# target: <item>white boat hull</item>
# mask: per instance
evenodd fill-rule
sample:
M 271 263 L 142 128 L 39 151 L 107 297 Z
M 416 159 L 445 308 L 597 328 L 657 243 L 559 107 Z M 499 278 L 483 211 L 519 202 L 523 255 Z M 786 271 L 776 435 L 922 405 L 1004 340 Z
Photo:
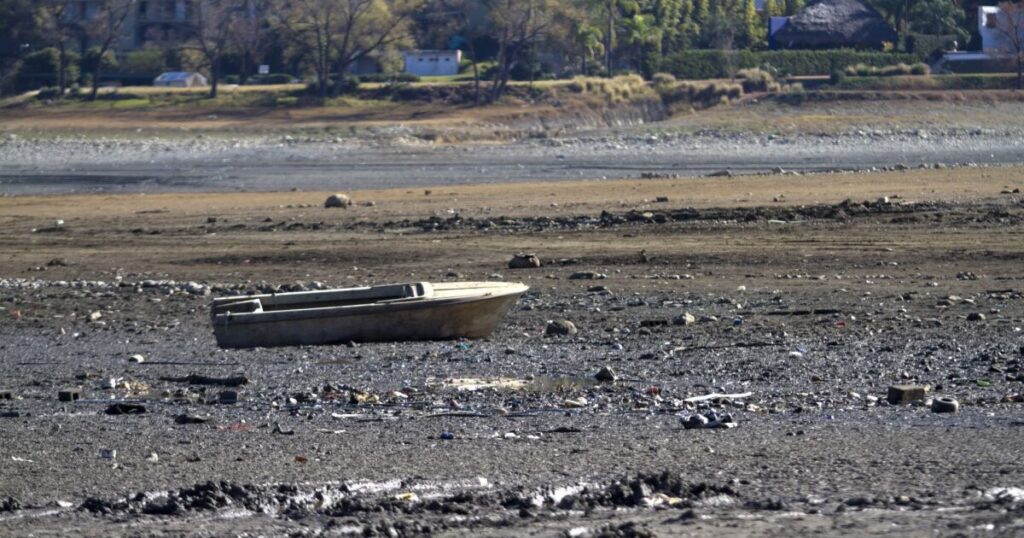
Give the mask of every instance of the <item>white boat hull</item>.
M 499 283 L 465 283 L 460 289 L 453 284 L 435 284 L 431 297 L 425 297 L 336 306 L 248 312 L 217 312 L 218 305 L 245 303 L 253 299 L 241 297 L 215 301 L 212 319 L 218 345 L 225 348 L 241 348 L 307 345 L 326 345 L 353 342 L 436 340 L 463 338 L 477 339 L 489 336 L 519 296 L 528 288 L 522 285 Z M 288 293 L 270 297 L 285 298 Z

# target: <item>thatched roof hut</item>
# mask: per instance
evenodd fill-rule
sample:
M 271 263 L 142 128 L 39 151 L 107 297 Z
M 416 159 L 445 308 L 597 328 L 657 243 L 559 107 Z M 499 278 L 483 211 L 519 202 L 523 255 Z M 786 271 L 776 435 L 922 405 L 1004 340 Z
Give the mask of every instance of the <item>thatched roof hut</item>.
M 776 32 L 772 35 L 772 39 L 778 48 L 808 48 L 813 49 L 834 48 L 883 49 L 883 42 L 897 43 L 898 35 L 881 14 L 862 0 L 815 0 L 794 16 Z

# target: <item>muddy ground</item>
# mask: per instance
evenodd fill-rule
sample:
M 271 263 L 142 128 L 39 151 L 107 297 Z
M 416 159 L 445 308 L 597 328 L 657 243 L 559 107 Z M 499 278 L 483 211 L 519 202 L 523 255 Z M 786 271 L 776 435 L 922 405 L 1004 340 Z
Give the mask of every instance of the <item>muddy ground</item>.
M 0 535 L 443 535 L 632 536 L 719 535 L 1012 535 L 1024 532 L 1024 332 L 1024 168 L 1000 167 L 847 174 L 458 186 L 352 192 L 353 208 L 323 209 L 324 192 L 0 197 L 0 385 L 13 399 L 0 401 Z M 492 279 L 524 282 L 531 287 L 489 340 L 241 350 L 218 350 L 206 316 L 210 297 L 230 293 L 391 282 Z M 893 384 L 918 384 L 959 401 L 959 413 L 934 414 L 927 404 L 889 405 L 885 391 Z M 733 428 L 685 429 L 685 418 L 713 412 L 732 415 Z M 545 264 L 541 268 L 512 270 L 506 264 L 515 252 L 535 252 Z M 549 319 L 574 322 L 576 335 L 545 336 Z M 81 400 L 62 403 L 58 392 L 79 389 Z M 608 366 L 616 380 L 599 383 L 594 375 Z M 220 403 L 228 390 L 237 391 L 238 403 Z M 731 395 L 693 402 L 686 399 L 717 393 Z

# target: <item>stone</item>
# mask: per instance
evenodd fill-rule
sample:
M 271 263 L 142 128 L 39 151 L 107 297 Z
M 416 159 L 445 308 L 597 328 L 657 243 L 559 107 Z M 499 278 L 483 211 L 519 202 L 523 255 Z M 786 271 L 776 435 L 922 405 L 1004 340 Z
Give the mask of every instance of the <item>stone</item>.
M 572 322 L 567 320 L 553 320 L 548 322 L 545 331 L 545 336 L 558 336 L 573 335 L 577 334 L 578 330 Z
M 92 322 L 96 322 L 100 320 L 102 317 L 102 313 L 99 311 L 95 311 L 91 313 L 90 313 L 88 317 L 88 321 Z
M 198 416 L 194 415 L 182 414 L 175 417 L 175 423 L 180 424 L 200 424 L 208 422 L 211 418 L 207 417 Z
M 237 391 L 231 390 L 223 390 L 218 395 L 218 402 L 222 404 L 236 404 L 239 400 L 239 395 Z
M 139 354 L 135 354 L 131 356 L 130 356 L 128 360 L 128 362 L 133 363 L 141 363 L 145 362 L 145 358 L 143 355 Z
M 603 366 L 595 375 L 594 377 L 597 381 L 602 382 L 615 382 L 618 378 L 617 374 L 611 367 L 607 366 Z
M 966 318 L 969 321 L 984 321 L 987 317 L 982 313 L 977 312 L 973 312 L 968 314 Z
M 105 414 L 110 415 L 142 414 L 146 413 L 146 407 L 140 404 L 124 403 L 114 403 L 105 410 Z
M 729 170 L 721 170 L 709 173 L 705 177 L 726 177 L 730 178 L 733 177 L 733 173 Z
M 893 385 L 888 388 L 887 397 L 887 401 L 893 405 L 909 404 L 916 401 L 921 401 L 925 399 L 926 389 L 924 386 L 914 385 Z
M 13 400 L 13 395 L 12 391 L 8 390 L 0 390 L 0 400 Z
M 75 389 L 68 389 L 66 390 L 62 390 L 58 392 L 58 397 L 59 401 L 66 402 L 72 402 L 78 400 L 80 397 L 80 391 Z
M 696 317 L 689 313 L 690 312 L 686 312 L 677 316 L 673 320 L 674 325 L 680 325 L 687 326 L 695 324 L 697 321 Z
M 949 397 L 936 397 L 932 400 L 931 407 L 931 411 L 937 413 L 955 413 L 959 411 L 959 403 L 956 399 Z
M 606 279 L 607 275 L 591 271 L 584 271 L 582 272 L 576 272 L 571 274 L 568 278 L 571 280 L 583 280 Z
M 513 269 L 517 269 L 538 268 L 542 266 L 542 262 L 535 254 L 529 253 L 521 253 L 513 256 L 513 257 L 508 264 L 508 268 Z
M 324 204 L 324 208 L 346 208 L 352 205 L 352 201 L 347 195 L 339 193 L 329 195 Z

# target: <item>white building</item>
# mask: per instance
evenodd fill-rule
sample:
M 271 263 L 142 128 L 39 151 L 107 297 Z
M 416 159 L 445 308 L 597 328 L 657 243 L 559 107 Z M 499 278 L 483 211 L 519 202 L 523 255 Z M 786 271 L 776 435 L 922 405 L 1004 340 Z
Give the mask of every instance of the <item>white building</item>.
M 1024 21 L 1020 21 L 1015 25 L 1009 24 L 1007 19 L 1010 15 L 1004 12 L 997 6 L 978 6 L 978 29 L 982 42 L 982 52 L 997 55 L 1010 53 L 1013 49 L 1006 34 L 1011 27 L 1024 28 Z M 1024 15 L 1017 13 L 1018 18 Z
M 462 54 L 462 50 L 413 50 L 402 52 L 405 66 L 404 71 L 417 76 L 445 76 L 458 74 Z

